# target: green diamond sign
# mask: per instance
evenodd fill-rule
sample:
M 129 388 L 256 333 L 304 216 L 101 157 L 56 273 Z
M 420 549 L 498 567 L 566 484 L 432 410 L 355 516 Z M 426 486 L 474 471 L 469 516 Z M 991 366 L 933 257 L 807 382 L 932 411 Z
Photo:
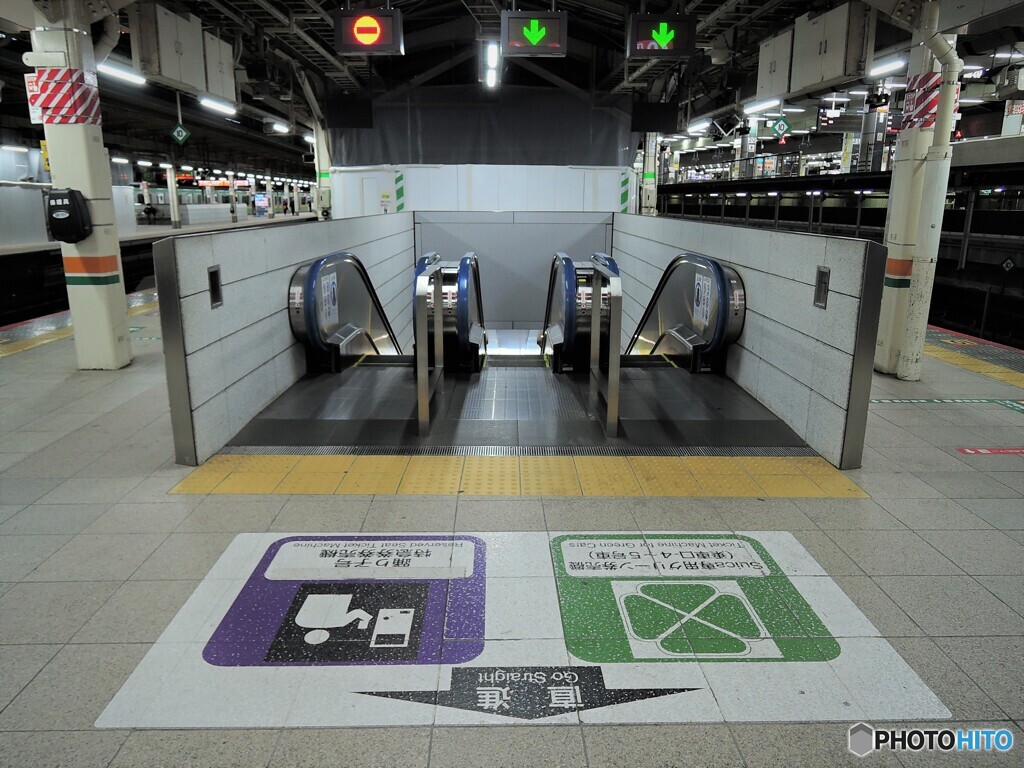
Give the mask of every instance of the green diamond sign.
M 748 536 L 724 534 L 657 534 L 653 535 L 573 534 L 554 538 L 552 544 L 560 609 L 567 647 L 579 659 L 595 663 L 746 661 L 827 661 L 840 655 L 840 645 L 760 542 Z
M 780 117 L 769 127 L 775 135 L 780 138 L 791 131 L 792 127 L 784 117 Z
M 173 139 L 180 145 L 184 144 L 191 134 L 182 124 L 178 123 L 172 130 L 170 134 Z

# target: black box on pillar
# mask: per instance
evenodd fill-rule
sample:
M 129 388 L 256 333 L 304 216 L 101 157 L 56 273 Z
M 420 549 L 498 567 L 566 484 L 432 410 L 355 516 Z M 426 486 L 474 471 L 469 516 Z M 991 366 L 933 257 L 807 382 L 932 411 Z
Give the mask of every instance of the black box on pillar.
M 52 237 L 59 242 L 76 243 L 92 235 L 93 228 L 90 215 L 85 198 L 79 190 L 66 188 L 64 189 L 51 189 L 46 193 L 47 227 Z

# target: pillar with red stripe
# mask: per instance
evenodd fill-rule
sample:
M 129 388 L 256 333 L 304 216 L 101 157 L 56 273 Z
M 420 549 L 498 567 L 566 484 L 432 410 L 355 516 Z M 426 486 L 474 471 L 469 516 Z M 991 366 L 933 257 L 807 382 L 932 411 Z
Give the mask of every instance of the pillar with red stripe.
M 74 341 L 79 369 L 113 370 L 126 366 L 132 361 L 119 242 L 112 196 L 110 164 L 103 140 L 95 58 L 89 28 L 105 11 L 93 11 L 84 0 L 67 0 L 46 5 L 46 14 L 36 6 L 36 26 L 31 35 L 33 49 L 25 61 L 35 67 L 40 91 L 36 102 L 42 109 L 53 187 L 79 189 L 87 201 L 94 233 L 78 243 L 61 245 L 66 284 L 74 329 Z

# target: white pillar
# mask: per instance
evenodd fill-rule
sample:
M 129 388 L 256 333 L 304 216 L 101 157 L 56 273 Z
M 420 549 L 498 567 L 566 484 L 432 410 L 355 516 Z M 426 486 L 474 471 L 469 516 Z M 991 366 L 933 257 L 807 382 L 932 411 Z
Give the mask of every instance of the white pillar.
M 265 179 L 266 188 L 268 199 L 267 217 L 273 219 L 275 215 L 274 210 L 274 183 L 269 175 Z
M 180 209 L 176 179 L 176 168 L 166 169 L 167 184 L 169 200 L 171 224 L 172 228 L 176 229 L 181 227 Z
M 300 189 L 298 183 L 294 184 L 292 189 L 293 193 L 293 215 L 298 215 L 299 211 L 300 197 Z
M 132 359 L 118 234 L 112 196 L 109 156 L 104 147 L 100 119 L 94 51 L 90 34 L 90 15 L 83 0 L 67 0 L 63 7 L 64 18 L 52 23 L 36 8 L 36 28 L 31 32 L 32 53 L 26 55 L 26 64 L 43 67 L 37 70 L 37 82 L 41 82 L 43 74 L 63 73 L 44 84 L 41 90 L 44 98 L 50 89 L 77 88 L 87 106 L 77 111 L 77 119 L 86 121 L 73 124 L 58 122 L 69 118 L 58 108 L 43 108 L 44 130 L 49 154 L 53 187 L 79 189 L 86 199 L 93 226 L 92 234 L 78 243 L 61 245 L 67 291 L 74 328 L 74 341 L 78 367 L 84 369 L 115 370 L 128 365 Z
M 901 131 L 896 140 L 896 152 L 893 166 L 884 239 L 884 243 L 888 249 L 879 326 L 874 361 L 875 370 L 884 373 L 896 374 L 905 328 L 912 270 L 917 249 L 918 220 L 921 214 L 921 201 L 924 185 L 925 158 L 932 139 L 933 129 L 915 126 Z M 935 71 L 936 65 L 930 51 L 920 43 L 921 37 L 915 32 L 915 44 L 910 53 L 908 75 L 912 76 Z
M 232 223 L 237 223 L 238 219 L 237 213 L 236 182 L 235 176 L 232 173 L 229 177 L 230 210 Z
M 658 142 L 656 133 L 645 133 L 644 140 L 643 172 L 641 192 L 641 214 L 653 216 L 657 214 L 657 176 Z
M 314 196 L 316 202 L 314 207 L 319 218 L 329 219 L 332 202 L 331 197 L 330 176 L 331 158 L 327 132 L 318 121 L 313 130 L 314 138 L 314 158 L 316 174 L 316 190 Z

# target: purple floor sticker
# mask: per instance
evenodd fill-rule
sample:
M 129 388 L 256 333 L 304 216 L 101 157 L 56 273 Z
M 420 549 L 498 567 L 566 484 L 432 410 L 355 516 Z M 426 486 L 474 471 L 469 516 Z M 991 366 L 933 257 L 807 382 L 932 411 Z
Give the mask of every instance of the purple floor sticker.
M 461 664 L 476 658 L 484 649 L 485 543 L 475 536 L 393 536 L 289 537 L 271 545 L 214 632 L 202 655 L 208 663 L 219 666 L 274 666 L 417 664 Z

